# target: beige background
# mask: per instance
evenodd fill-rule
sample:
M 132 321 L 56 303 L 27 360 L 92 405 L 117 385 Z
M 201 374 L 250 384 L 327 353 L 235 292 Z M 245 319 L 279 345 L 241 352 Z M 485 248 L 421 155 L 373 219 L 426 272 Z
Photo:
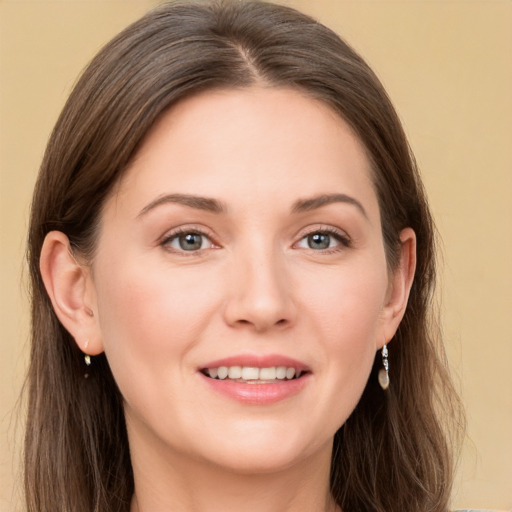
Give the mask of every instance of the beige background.
M 455 374 L 461 383 L 468 414 L 469 428 L 454 498 L 454 507 L 512 509 L 512 205 L 512 1 L 358 0 L 292 0 L 288 3 L 311 13 L 343 35 L 366 57 L 383 81 L 399 111 L 422 170 L 440 232 L 444 240 L 443 305 L 446 339 Z M 47 137 L 79 71 L 102 44 L 156 1 L 60 0 L 0 0 L 0 281 L 0 512 L 13 511 L 17 502 L 16 479 L 16 456 L 20 451 L 20 427 L 12 413 L 22 384 L 26 360 L 28 329 L 28 300 L 22 275 L 24 242 L 31 191 Z

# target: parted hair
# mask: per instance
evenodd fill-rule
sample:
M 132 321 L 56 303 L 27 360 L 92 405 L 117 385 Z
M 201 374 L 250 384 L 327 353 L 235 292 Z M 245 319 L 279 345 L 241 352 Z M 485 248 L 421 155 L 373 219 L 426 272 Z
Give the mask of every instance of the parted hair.
M 385 392 L 378 386 L 377 373 L 382 363 L 377 352 L 372 373 L 356 409 L 335 435 L 331 467 L 331 494 L 344 512 L 447 512 L 453 469 L 452 440 L 461 416 L 459 403 L 449 377 L 433 301 L 435 278 L 435 230 L 416 165 L 398 117 L 381 83 L 362 58 L 333 31 L 291 8 L 258 1 L 175 1 L 159 6 L 123 31 L 104 47 L 83 72 L 56 123 L 45 152 L 33 198 L 27 252 L 31 281 L 32 343 L 27 383 L 28 411 L 24 456 L 26 508 L 28 512 L 129 512 L 134 483 L 121 396 L 104 354 L 97 356 L 85 380 L 83 354 L 56 317 L 40 276 L 39 259 L 44 238 L 53 229 L 66 234 L 77 257 L 93 259 L 102 207 L 155 122 L 176 102 L 202 91 L 261 85 L 296 89 L 324 103 L 348 123 L 363 144 L 372 165 L 372 179 L 378 197 L 387 261 L 391 271 L 398 265 L 400 230 L 410 226 L 417 236 L 417 269 L 405 315 L 389 348 L 391 385 Z

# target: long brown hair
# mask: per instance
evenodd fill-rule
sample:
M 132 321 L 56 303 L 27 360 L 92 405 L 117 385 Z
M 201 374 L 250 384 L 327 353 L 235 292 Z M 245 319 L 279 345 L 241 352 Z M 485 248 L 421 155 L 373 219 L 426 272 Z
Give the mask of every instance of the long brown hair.
M 105 512 L 128 511 L 133 490 L 133 479 L 121 397 L 104 354 L 96 357 L 88 379 L 84 379 L 83 355 L 54 313 L 40 275 L 39 258 L 44 236 L 53 229 L 64 232 L 79 257 L 92 259 L 102 206 L 155 121 L 173 104 L 187 96 L 213 88 L 246 87 L 256 83 L 296 88 L 327 104 L 350 125 L 364 145 L 373 167 L 373 178 L 380 205 L 383 235 L 390 269 L 397 266 L 400 230 L 409 225 L 417 233 L 417 270 L 405 316 L 390 346 L 391 387 L 385 392 L 376 384 L 381 355 L 376 357 L 372 373 L 357 408 L 335 435 L 331 472 L 331 494 L 344 511 L 389 512 L 447 511 L 452 479 L 452 458 L 444 424 L 459 417 L 458 400 L 448 377 L 437 323 L 432 315 L 432 298 L 435 276 L 434 228 L 418 172 L 398 117 L 380 82 L 364 61 L 335 33 L 307 16 L 289 8 L 259 1 L 170 2 L 150 12 L 107 44 L 84 71 L 58 119 L 43 160 L 33 199 L 28 247 L 32 292 L 32 344 L 28 383 L 29 407 L 25 447 L 25 492 L 28 512 Z

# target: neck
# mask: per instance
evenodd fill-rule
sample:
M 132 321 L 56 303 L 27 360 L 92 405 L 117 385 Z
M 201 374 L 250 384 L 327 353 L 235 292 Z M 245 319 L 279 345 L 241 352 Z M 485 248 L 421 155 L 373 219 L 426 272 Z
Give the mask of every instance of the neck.
M 132 457 L 135 485 L 135 493 L 132 501 L 131 512 L 159 512 L 163 510 L 171 512 L 237 512 L 241 510 L 245 512 L 335 512 L 339 510 L 333 501 L 329 491 L 330 445 L 324 452 L 284 469 L 256 474 L 241 473 L 202 461 L 192 460 L 179 454 L 166 454 L 165 460 L 144 457 L 144 452 L 132 453 Z

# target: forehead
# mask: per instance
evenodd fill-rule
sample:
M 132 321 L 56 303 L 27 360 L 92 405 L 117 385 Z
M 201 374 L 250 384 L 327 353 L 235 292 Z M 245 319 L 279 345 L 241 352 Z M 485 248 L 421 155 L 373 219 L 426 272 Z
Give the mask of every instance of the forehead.
M 247 201 L 278 200 L 283 203 L 295 201 L 297 197 L 337 192 L 364 196 L 370 210 L 377 205 L 371 178 L 371 166 L 364 147 L 345 121 L 326 105 L 294 89 L 254 87 L 252 88 L 208 91 L 183 100 L 169 109 L 151 129 L 120 183 L 118 194 L 134 200 L 136 194 L 142 202 L 162 193 L 192 193 L 227 200 L 243 197 Z

